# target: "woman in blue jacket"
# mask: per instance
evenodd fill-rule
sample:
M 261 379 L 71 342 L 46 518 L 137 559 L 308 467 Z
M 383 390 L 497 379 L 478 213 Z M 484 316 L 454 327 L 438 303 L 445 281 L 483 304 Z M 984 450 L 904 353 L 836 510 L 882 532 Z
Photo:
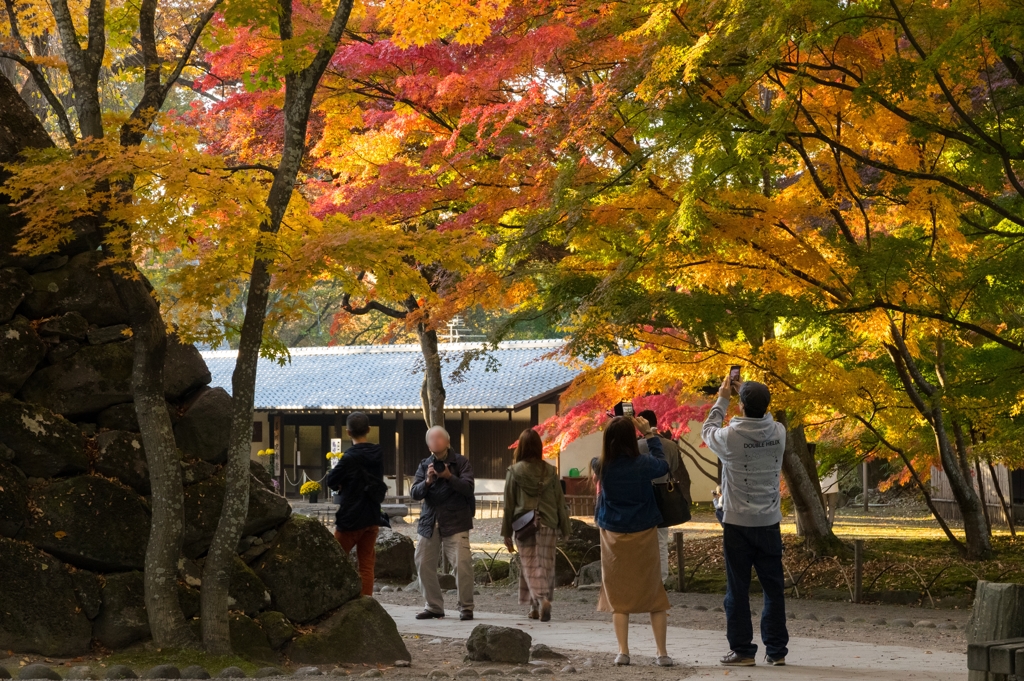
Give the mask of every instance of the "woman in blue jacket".
M 628 643 L 629 614 L 649 612 L 657 650 L 656 663 L 660 666 L 673 666 L 666 648 L 668 597 L 660 575 L 660 554 L 656 527 L 663 521 L 656 503 L 652 481 L 667 474 L 669 470 L 658 436 L 644 418 L 615 417 L 605 428 L 602 453 L 594 469 L 599 491 L 595 523 L 600 527 L 602 580 L 598 610 L 612 613 L 619 650 L 614 663 L 619 666 L 631 664 Z M 637 429 L 646 438 L 650 454 L 639 454 L 636 435 Z

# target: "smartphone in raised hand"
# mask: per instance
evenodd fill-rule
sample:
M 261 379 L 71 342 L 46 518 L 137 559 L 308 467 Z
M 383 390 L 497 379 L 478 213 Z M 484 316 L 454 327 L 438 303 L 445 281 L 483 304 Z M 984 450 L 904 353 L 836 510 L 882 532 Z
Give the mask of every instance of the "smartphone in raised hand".
M 740 365 L 733 365 L 730 367 L 729 380 L 734 386 L 734 394 L 737 389 L 735 386 L 735 384 L 742 382 L 741 375 L 741 369 Z

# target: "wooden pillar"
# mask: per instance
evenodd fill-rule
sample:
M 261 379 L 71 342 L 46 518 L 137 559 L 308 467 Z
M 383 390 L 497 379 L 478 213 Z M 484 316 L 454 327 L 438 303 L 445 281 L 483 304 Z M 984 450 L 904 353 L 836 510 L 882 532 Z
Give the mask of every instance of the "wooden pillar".
M 677 592 L 685 592 L 685 570 L 684 547 L 684 537 L 683 532 L 679 531 L 673 533 L 677 556 L 677 566 L 678 570 L 677 581 Z
M 320 462 L 320 478 L 327 474 L 328 462 L 325 455 L 330 449 L 330 431 L 331 427 L 325 422 L 321 426 L 321 443 L 318 455 Z M 329 495 L 325 495 L 328 499 L 330 501 Z
M 864 550 L 864 540 L 860 539 L 854 539 L 854 572 L 853 599 L 855 603 L 861 603 L 863 599 L 863 572 Z
M 340 412 L 335 414 L 334 433 L 334 438 L 344 438 L 346 423 L 345 415 Z
M 396 480 L 396 496 L 404 496 L 404 413 L 400 411 L 395 411 L 395 448 Z
M 869 512 L 869 503 L 868 492 L 869 488 L 868 475 L 868 463 L 866 457 L 862 463 L 862 477 L 863 499 L 863 512 Z
M 272 447 L 274 451 L 272 470 L 270 471 L 271 475 L 278 480 L 278 489 L 279 493 L 284 494 L 283 467 L 283 443 L 282 416 L 279 414 L 274 414 L 272 421 Z
M 533 428 L 539 424 L 539 404 L 533 404 L 530 408 L 530 427 Z
M 469 430 L 470 425 L 469 412 L 467 411 L 461 411 L 461 440 L 460 444 L 461 448 L 461 454 L 468 458 L 470 445 Z

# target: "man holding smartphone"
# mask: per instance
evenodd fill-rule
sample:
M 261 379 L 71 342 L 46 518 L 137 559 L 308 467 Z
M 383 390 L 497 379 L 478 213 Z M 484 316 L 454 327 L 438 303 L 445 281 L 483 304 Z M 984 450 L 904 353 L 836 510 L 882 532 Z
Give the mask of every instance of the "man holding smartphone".
M 757 647 L 753 642 L 749 597 L 751 569 L 755 569 L 764 592 L 764 605 L 761 617 L 761 637 L 766 649 L 765 663 L 774 666 L 784 666 L 789 638 L 785 614 L 782 556 L 780 493 L 780 476 L 786 440 L 786 429 L 767 412 L 771 396 L 767 385 L 753 381 L 739 382 L 737 366 L 719 387 L 718 397 L 702 427 L 703 440 L 722 462 L 723 540 L 727 579 L 727 591 L 724 604 L 727 620 L 727 637 L 731 651 L 720 660 L 725 666 L 754 666 Z M 738 394 L 740 415 L 733 417 L 726 428 L 722 425 L 733 394 Z

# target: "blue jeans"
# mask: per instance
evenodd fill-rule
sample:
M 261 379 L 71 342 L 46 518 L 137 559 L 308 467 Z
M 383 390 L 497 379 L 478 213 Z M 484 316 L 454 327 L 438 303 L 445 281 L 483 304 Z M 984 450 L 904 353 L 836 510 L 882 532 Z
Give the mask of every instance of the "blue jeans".
M 746 527 L 725 523 L 723 539 L 727 581 L 727 589 L 724 604 L 727 621 L 727 638 L 731 650 L 745 657 L 755 657 L 758 647 L 753 642 L 753 633 L 751 620 L 749 594 L 752 567 L 756 572 L 764 593 L 764 602 L 761 618 L 761 638 L 770 657 L 777 659 L 787 656 L 789 637 L 786 622 L 784 596 L 784 576 L 782 562 L 782 543 L 779 523 L 761 527 Z

